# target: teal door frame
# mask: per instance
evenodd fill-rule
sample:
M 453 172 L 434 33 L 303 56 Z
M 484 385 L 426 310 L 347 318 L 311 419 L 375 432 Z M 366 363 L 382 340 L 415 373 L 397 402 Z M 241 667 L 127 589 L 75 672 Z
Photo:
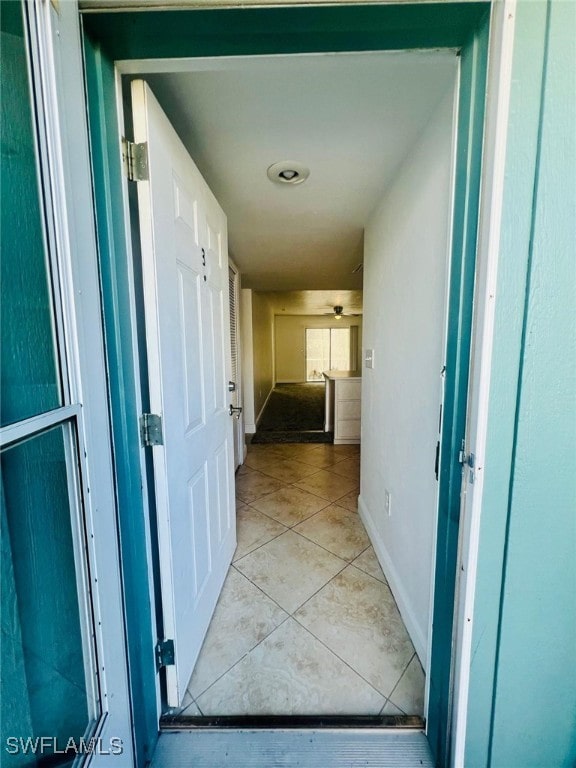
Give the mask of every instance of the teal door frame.
M 157 737 L 155 671 L 150 661 L 155 638 L 150 635 L 151 615 L 138 427 L 137 401 L 146 395 L 144 376 L 136 377 L 131 301 L 132 267 L 125 245 L 131 234 L 125 231 L 116 90 L 115 61 L 188 57 L 449 48 L 458 50 L 461 57 L 454 206 L 446 361 L 445 396 L 442 428 L 432 645 L 427 736 L 439 766 L 448 765 L 453 625 L 460 504 L 461 470 L 458 454 L 465 435 L 481 171 L 490 6 L 488 2 L 442 3 L 384 5 L 288 6 L 272 8 L 199 9 L 85 14 L 82 19 L 104 320 L 110 382 L 115 464 L 118 493 L 135 735 L 140 761 L 149 756 Z

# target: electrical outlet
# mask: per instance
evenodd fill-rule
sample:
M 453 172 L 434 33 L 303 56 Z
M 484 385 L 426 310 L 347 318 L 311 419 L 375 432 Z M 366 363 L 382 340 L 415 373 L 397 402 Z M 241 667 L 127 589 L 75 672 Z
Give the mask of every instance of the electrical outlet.
M 389 518 L 391 515 L 391 495 L 390 491 L 386 489 L 385 492 L 385 509 Z

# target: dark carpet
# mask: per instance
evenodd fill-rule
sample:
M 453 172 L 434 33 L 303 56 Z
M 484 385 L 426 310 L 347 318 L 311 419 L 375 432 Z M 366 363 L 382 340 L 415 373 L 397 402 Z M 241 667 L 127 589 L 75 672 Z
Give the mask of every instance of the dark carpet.
M 304 383 L 300 384 L 278 384 L 271 394 L 256 432 L 251 443 L 298 442 L 332 442 L 333 434 L 324 432 L 324 405 L 325 389 L 323 383 Z

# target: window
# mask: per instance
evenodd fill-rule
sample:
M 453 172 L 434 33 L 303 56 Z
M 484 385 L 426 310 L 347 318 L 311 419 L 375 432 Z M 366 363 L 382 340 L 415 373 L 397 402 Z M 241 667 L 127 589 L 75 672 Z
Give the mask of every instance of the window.
M 351 328 L 324 328 L 312 329 L 308 328 L 306 332 L 306 381 L 323 381 L 323 371 L 332 370 L 349 370 L 354 366 L 351 366 L 351 343 L 352 337 Z
M 3 737 L 52 735 L 62 747 L 71 736 L 78 744 L 99 713 L 98 682 L 92 650 L 89 608 L 82 588 L 87 576 L 81 558 L 75 554 L 85 546 L 81 521 L 74 419 L 6 446 L 0 454 L 0 505 L 2 522 L 2 682 L 8 708 L 2 713 Z

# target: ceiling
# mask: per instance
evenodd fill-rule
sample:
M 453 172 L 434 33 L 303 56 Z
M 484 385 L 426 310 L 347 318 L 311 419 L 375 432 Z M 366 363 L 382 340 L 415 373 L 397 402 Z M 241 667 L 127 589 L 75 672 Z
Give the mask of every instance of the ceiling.
M 338 292 L 362 288 L 362 271 L 353 272 L 362 261 L 364 227 L 370 214 L 446 91 L 454 87 L 457 60 L 454 51 L 302 55 L 204 60 L 200 71 L 147 74 L 146 78 L 227 215 L 230 254 L 242 271 L 242 286 L 264 291 L 329 290 L 330 297 L 307 298 L 308 302 L 350 305 L 350 301 L 336 299 Z M 266 174 L 268 166 L 282 160 L 299 162 L 311 169 L 308 180 L 298 185 L 271 183 Z M 188 60 L 184 68 L 194 67 L 194 60 Z

